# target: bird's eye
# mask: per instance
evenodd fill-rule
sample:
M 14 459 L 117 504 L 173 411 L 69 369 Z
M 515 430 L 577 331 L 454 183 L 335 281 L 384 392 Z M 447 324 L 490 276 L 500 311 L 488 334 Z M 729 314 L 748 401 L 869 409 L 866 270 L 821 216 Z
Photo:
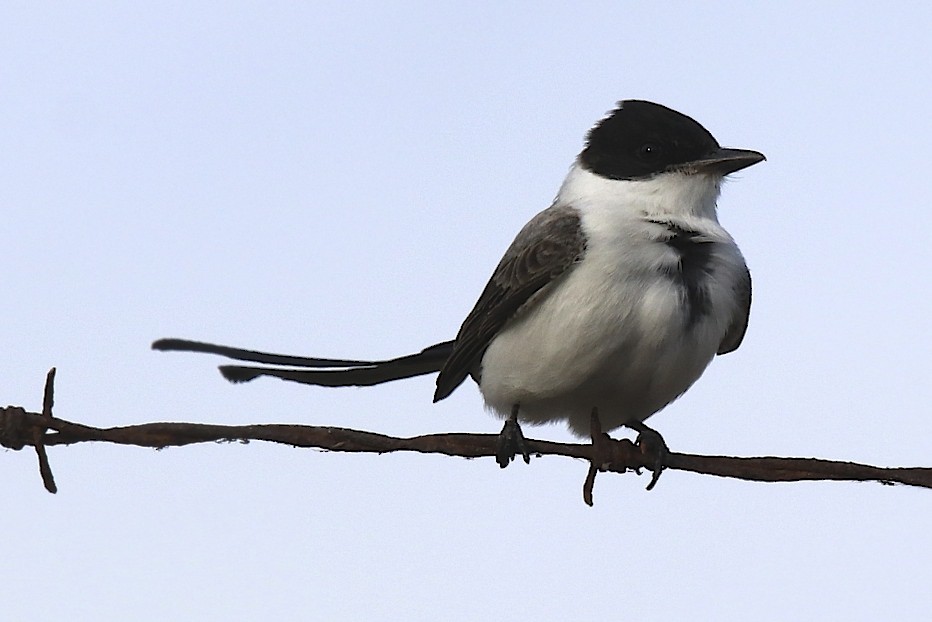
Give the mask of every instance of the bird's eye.
M 652 143 L 645 143 L 638 148 L 637 154 L 640 159 L 649 162 L 657 161 L 662 156 L 662 149 L 658 144 Z

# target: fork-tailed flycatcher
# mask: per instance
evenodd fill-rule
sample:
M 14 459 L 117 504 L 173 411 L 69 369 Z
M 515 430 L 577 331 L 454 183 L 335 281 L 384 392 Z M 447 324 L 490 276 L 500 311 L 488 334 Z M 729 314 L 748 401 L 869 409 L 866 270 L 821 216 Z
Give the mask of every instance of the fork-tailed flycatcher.
M 222 375 L 236 383 L 264 376 L 321 386 L 363 386 L 438 372 L 434 402 L 449 396 L 468 376 L 477 382 L 487 407 L 506 420 L 498 462 L 504 467 L 518 450 L 528 459 L 518 421 L 536 424 L 564 421 L 575 435 L 588 436 L 594 415 L 608 431 L 623 426 L 650 432 L 642 422 L 681 395 L 698 379 L 715 355 L 735 351 L 746 332 L 751 298 L 751 277 L 738 247 L 717 219 L 717 203 L 723 177 L 764 160 L 764 154 L 750 150 L 723 148 L 706 129 L 690 117 L 652 102 L 628 99 L 590 129 L 584 149 L 575 160 L 552 205 L 532 218 L 516 236 L 453 340 L 433 345 L 418 353 L 381 362 L 281 356 L 178 339 L 158 340 L 154 349 L 212 352 L 236 359 L 287 367 L 221 366 Z

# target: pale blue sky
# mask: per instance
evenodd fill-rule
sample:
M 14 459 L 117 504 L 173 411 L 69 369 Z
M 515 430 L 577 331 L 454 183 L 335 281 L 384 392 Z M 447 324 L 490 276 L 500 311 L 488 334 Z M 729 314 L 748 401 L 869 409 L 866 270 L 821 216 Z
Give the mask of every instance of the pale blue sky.
M 152 339 L 176 336 L 303 354 L 374 358 L 406 353 L 454 334 L 516 230 L 551 200 L 590 125 L 622 98 L 652 99 L 694 116 L 725 145 L 761 150 L 769 161 L 742 172 L 724 188 L 719 215 L 742 247 L 756 281 L 750 329 L 741 350 L 717 360 L 689 394 L 650 420 L 675 450 L 740 455 L 815 456 L 897 466 L 932 465 L 930 275 L 932 237 L 929 115 L 932 11 L 924 3 L 503 3 L 432 3 L 5 3 L 0 10 L 0 203 L 3 237 L 0 402 L 38 409 L 45 371 L 58 366 L 57 415 L 101 426 L 161 420 L 339 425 L 399 435 L 499 429 L 471 384 L 433 406 L 431 377 L 357 391 L 315 389 L 268 380 L 232 387 L 217 375 L 213 357 L 150 352 Z M 594 509 L 581 503 L 585 463 L 547 457 L 500 471 L 493 461 L 410 455 L 339 455 L 254 443 L 164 450 L 89 445 L 49 450 L 61 493 L 43 492 L 31 452 L 0 452 L 5 551 L 0 573 L 10 620 L 319 619 L 424 620 L 629 618 L 643 620 L 928 620 L 931 615 L 932 492 L 856 483 L 759 484 L 668 472 L 650 494 L 645 476 L 600 476 Z M 554 426 L 526 430 L 530 436 L 565 441 L 567 432 Z

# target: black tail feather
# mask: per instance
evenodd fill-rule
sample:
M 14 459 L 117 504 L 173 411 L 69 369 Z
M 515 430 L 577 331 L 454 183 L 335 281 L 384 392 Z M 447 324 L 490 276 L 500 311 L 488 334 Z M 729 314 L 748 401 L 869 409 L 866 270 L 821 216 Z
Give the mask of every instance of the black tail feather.
M 371 365 L 371 361 L 317 358 L 275 354 L 256 351 L 191 340 L 172 338 L 167 338 L 154 341 L 151 349 L 163 351 L 177 351 L 198 352 L 221 355 L 235 360 L 276 365 L 285 365 L 305 367 L 348 367 L 360 365 Z
M 248 382 L 260 376 L 270 376 L 304 384 L 333 387 L 346 386 L 368 386 L 440 371 L 453 349 L 453 342 L 449 341 L 436 344 L 417 353 L 383 361 L 367 361 L 302 357 L 266 353 L 182 339 L 161 339 L 152 344 L 153 349 L 169 351 L 191 351 L 222 355 L 235 360 L 291 366 L 298 369 L 228 365 L 221 366 L 220 371 L 227 380 L 236 383 Z

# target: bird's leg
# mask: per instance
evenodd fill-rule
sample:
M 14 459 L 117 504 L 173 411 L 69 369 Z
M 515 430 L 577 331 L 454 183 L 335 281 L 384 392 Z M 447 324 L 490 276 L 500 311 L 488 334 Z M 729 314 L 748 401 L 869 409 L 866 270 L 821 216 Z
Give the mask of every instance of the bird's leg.
M 520 452 L 526 464 L 530 462 L 530 453 L 518 421 L 519 405 L 515 404 L 498 437 L 496 453 L 496 460 L 500 467 L 505 468 Z
M 662 436 L 656 431 L 641 422 L 626 423 L 625 426 L 637 431 L 638 433 L 635 443 L 642 453 L 650 458 L 653 464 L 652 469 L 652 477 L 650 482 L 647 487 L 647 490 L 651 490 L 657 482 L 664 467 L 664 463 L 669 450 Z

